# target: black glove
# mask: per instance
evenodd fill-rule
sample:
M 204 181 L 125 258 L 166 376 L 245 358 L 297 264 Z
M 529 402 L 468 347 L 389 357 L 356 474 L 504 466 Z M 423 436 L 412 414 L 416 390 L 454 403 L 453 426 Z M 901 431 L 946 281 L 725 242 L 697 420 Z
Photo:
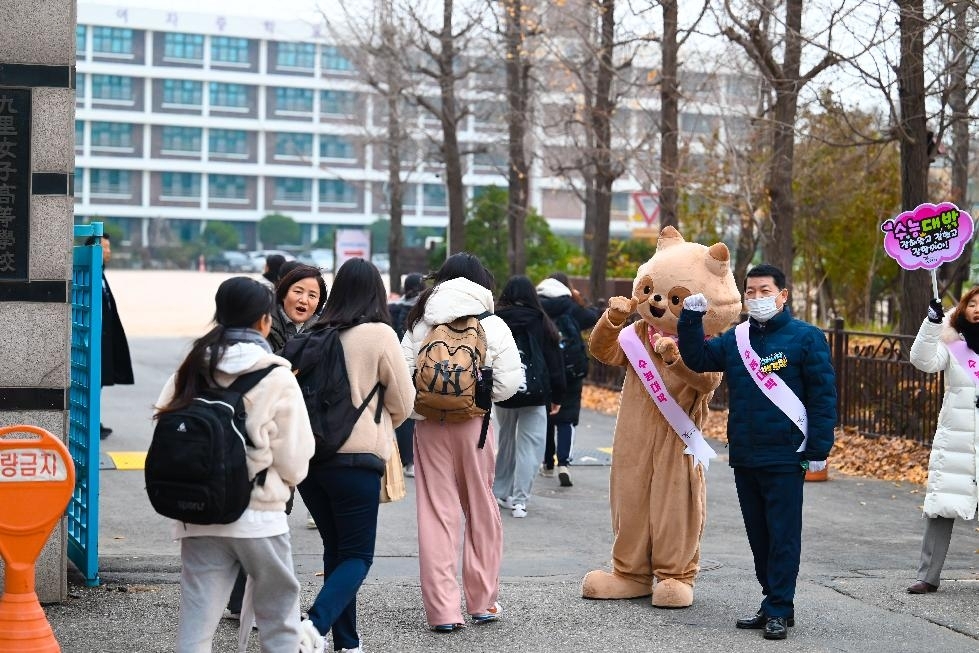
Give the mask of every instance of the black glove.
M 927 314 L 927 318 L 931 323 L 941 324 L 945 316 L 942 306 L 941 301 L 937 299 L 932 299 L 929 303 Z

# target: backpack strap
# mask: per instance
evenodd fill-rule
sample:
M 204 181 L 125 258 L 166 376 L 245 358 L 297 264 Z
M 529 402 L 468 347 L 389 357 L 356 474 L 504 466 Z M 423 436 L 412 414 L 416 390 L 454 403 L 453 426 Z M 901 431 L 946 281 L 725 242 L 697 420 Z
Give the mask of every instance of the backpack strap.
M 227 389 L 231 391 L 239 393 L 242 397 L 253 388 L 279 365 L 273 364 L 265 368 L 240 375 L 235 380 Z M 268 468 L 266 468 L 257 473 L 253 480 L 254 483 L 263 487 L 267 476 Z M 248 446 L 254 447 L 246 428 L 243 433 Z
M 484 448 L 491 416 L 491 410 L 487 410 L 482 419 L 481 428 L 477 446 L 478 450 Z M 492 311 L 486 311 L 476 316 L 477 320 L 481 321 L 486 318 L 494 314 Z
M 359 418 L 375 394 L 378 394 L 378 403 L 375 411 L 374 422 L 380 424 L 383 407 L 383 400 L 385 388 L 379 381 L 374 386 L 357 409 L 355 421 Z

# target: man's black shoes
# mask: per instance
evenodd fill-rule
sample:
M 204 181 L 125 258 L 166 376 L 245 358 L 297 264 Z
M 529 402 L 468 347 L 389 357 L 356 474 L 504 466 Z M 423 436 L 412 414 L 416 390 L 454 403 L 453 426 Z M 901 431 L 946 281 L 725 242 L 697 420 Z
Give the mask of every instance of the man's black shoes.
M 100 424 L 100 439 L 104 440 L 112 433 L 112 429 Z
M 764 638 L 770 640 L 781 640 L 787 638 L 787 619 L 783 617 L 773 617 L 768 619 L 764 629 Z
M 771 619 L 760 610 L 755 615 L 737 620 L 736 625 L 737 629 L 761 629 L 765 628 Z M 790 627 L 794 625 L 794 617 L 790 616 L 786 618 L 782 618 L 783 622 L 783 626 L 786 625 Z

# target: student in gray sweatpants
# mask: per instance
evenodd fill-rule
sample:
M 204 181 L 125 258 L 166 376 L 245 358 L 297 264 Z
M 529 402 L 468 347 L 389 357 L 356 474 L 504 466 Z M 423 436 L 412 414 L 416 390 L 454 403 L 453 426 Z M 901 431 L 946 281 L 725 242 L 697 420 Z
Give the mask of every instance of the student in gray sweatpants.
M 265 286 L 247 277 L 232 277 L 221 284 L 216 294 L 215 328 L 197 340 L 175 374 L 167 382 L 157 402 L 157 416 L 187 407 L 199 393 L 202 376 L 225 388 L 243 374 L 274 368 L 244 395 L 245 429 L 252 446 L 245 448 L 249 478 L 264 472 L 264 481 L 253 485 L 249 505 L 237 520 L 228 524 L 194 524 L 174 521 L 174 535 L 181 543 L 181 600 L 176 653 L 209 653 L 218 623 L 239 569 L 244 569 L 254 584 L 254 610 L 263 652 L 280 653 L 312 650 L 310 638 L 323 642 L 314 629 L 305 639 L 299 611 L 299 585 L 293 570 L 290 539 L 285 507 L 292 488 L 305 478 L 315 445 L 302 394 L 288 361 L 273 354 L 265 339 L 271 326 L 272 294 Z

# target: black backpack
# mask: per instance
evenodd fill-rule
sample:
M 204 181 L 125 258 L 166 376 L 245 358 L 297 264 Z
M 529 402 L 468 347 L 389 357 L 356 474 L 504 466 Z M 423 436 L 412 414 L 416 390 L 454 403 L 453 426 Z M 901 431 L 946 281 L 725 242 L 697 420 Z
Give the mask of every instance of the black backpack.
M 541 345 L 538 340 L 530 334 L 527 328 L 512 331 L 520 355 L 521 365 L 524 369 L 525 380 L 514 395 L 502 402 L 498 402 L 499 406 L 506 408 L 514 408 L 530 406 L 546 405 L 549 401 L 550 391 L 550 379 L 549 374 Z
M 330 460 L 348 439 L 357 421 L 373 397 L 378 393 L 378 400 L 374 418 L 374 423 L 380 423 L 383 407 L 384 386 L 377 382 L 359 406 L 353 405 L 340 334 L 342 327 L 314 327 L 311 331 L 300 334 L 287 342 L 280 355 L 290 361 L 301 389 L 309 417 L 316 444 L 315 452 L 310 464 L 319 464 Z
M 553 319 L 560 334 L 560 346 L 564 364 L 566 380 L 570 381 L 584 378 L 588 374 L 589 356 L 578 325 L 569 310 Z
M 246 462 L 246 446 L 253 446 L 245 427 L 246 414 L 242 397 L 278 366 L 272 365 L 264 369 L 241 375 L 228 388 L 212 387 L 203 388 L 187 407 L 160 414 L 156 424 L 146 458 L 144 473 L 148 497 L 154 509 L 161 515 L 184 522 L 196 524 L 227 524 L 238 520 L 248 506 L 254 483 L 264 484 L 266 469 L 250 480 Z

